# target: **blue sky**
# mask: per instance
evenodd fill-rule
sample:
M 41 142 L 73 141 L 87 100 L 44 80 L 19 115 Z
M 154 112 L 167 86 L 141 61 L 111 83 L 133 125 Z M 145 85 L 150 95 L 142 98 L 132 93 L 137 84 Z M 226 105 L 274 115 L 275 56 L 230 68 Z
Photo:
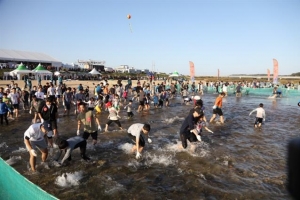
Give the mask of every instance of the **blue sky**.
M 255 0 L 251 1 L 241 0 L 209 0 L 205 1 L 199 0 L 83 0 L 0 0 L 0 49 L 20 50 L 45 53 L 65 63 L 75 62 L 79 59 L 105 60 L 108 67 L 116 67 L 124 64 L 140 69 L 147 69 L 169 73 L 176 71 L 183 74 L 189 75 L 189 60 L 194 62 L 196 76 L 207 75 L 216 75 L 219 68 L 221 76 L 242 73 L 246 74 L 267 73 L 267 69 L 273 70 L 273 58 L 277 58 L 279 65 L 279 75 L 286 75 L 300 71 L 300 0 L 269 0 L 263 1 Z M 133 17 L 129 20 L 125 17 L 129 14 Z M 131 24 L 132 32 L 130 30 L 129 23 Z

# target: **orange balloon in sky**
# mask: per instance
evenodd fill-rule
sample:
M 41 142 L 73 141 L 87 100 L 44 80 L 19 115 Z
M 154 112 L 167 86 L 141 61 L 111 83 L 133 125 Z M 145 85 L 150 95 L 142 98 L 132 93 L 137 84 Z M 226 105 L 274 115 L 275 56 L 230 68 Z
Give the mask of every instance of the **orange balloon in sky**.
M 128 19 L 131 19 L 131 15 L 129 13 L 127 16 Z

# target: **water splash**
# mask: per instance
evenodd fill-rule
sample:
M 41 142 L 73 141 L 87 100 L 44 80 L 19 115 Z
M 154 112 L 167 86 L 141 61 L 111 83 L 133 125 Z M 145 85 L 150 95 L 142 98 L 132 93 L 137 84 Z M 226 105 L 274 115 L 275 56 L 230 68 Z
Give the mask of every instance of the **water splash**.
M 118 149 L 120 149 L 126 153 L 126 154 L 130 154 L 133 152 L 131 150 L 133 146 L 133 144 L 127 143 L 123 144 L 122 144 L 118 146 Z
M 0 148 L 7 148 L 9 146 L 5 143 L 7 142 L 4 142 L 0 144 Z
M 16 163 L 20 160 L 21 160 L 21 156 L 12 156 L 10 159 L 6 160 L 6 163 L 10 165 L 12 165 Z
M 26 148 L 20 147 L 19 148 L 19 149 L 12 152 L 13 153 L 18 153 L 27 152 Z
M 145 156 L 147 158 L 146 165 L 161 164 L 165 166 L 175 165 L 177 162 L 178 161 L 174 159 L 174 155 L 160 154 L 161 155 L 153 154 L 153 155 L 149 153 L 146 153 Z
M 182 121 L 185 119 L 177 116 L 175 116 L 175 117 L 167 119 L 164 119 L 163 122 L 169 124 L 175 123 L 173 122 L 175 121 Z
M 79 172 L 69 173 L 64 173 L 60 176 L 57 177 L 55 181 L 55 184 L 60 186 L 63 187 L 67 187 L 76 186 L 80 184 L 79 181 L 82 179 L 83 175 L 82 171 L 77 171 Z

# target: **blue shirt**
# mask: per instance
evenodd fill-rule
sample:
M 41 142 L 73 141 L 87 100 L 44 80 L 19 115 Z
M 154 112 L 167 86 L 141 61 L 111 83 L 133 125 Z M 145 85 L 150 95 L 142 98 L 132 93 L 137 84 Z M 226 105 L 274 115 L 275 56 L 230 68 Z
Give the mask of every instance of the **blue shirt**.
M 8 105 L 7 107 L 6 103 L 2 102 L 0 104 L 0 114 L 6 114 L 8 111 Z

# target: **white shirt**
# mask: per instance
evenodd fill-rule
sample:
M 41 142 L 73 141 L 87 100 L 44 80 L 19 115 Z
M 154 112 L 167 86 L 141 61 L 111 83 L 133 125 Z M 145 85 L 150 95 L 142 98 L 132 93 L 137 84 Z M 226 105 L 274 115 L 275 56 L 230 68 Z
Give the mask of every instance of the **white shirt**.
M 265 116 L 265 111 L 262 107 L 258 107 L 260 108 L 257 108 L 250 112 L 250 116 L 253 112 L 257 111 L 256 117 L 260 118 L 264 118 L 265 120 L 266 114 Z
M 36 92 L 35 95 L 38 99 L 44 99 L 44 93 L 42 92 Z
M 19 104 L 19 101 L 18 100 L 20 96 L 18 93 L 11 93 L 7 96 L 10 98 L 11 98 L 12 105 L 13 104 Z
M 118 120 L 117 114 L 117 110 L 113 107 L 109 108 L 108 107 L 109 115 L 109 119 L 112 120 Z
M 50 96 L 56 95 L 55 94 L 55 88 L 53 87 L 49 87 L 47 91 Z
M 140 123 L 136 123 L 134 124 L 129 127 L 127 132 L 136 137 L 139 138 L 142 130 L 144 126 L 145 125 Z
M 35 123 L 37 124 L 33 124 L 25 131 L 24 136 L 24 140 L 26 136 L 30 138 L 29 140 L 32 141 L 40 141 L 44 140 L 44 134 L 41 130 L 40 128 L 42 124 L 43 123 Z M 53 136 L 52 135 L 52 132 L 48 132 L 47 135 L 49 137 Z

